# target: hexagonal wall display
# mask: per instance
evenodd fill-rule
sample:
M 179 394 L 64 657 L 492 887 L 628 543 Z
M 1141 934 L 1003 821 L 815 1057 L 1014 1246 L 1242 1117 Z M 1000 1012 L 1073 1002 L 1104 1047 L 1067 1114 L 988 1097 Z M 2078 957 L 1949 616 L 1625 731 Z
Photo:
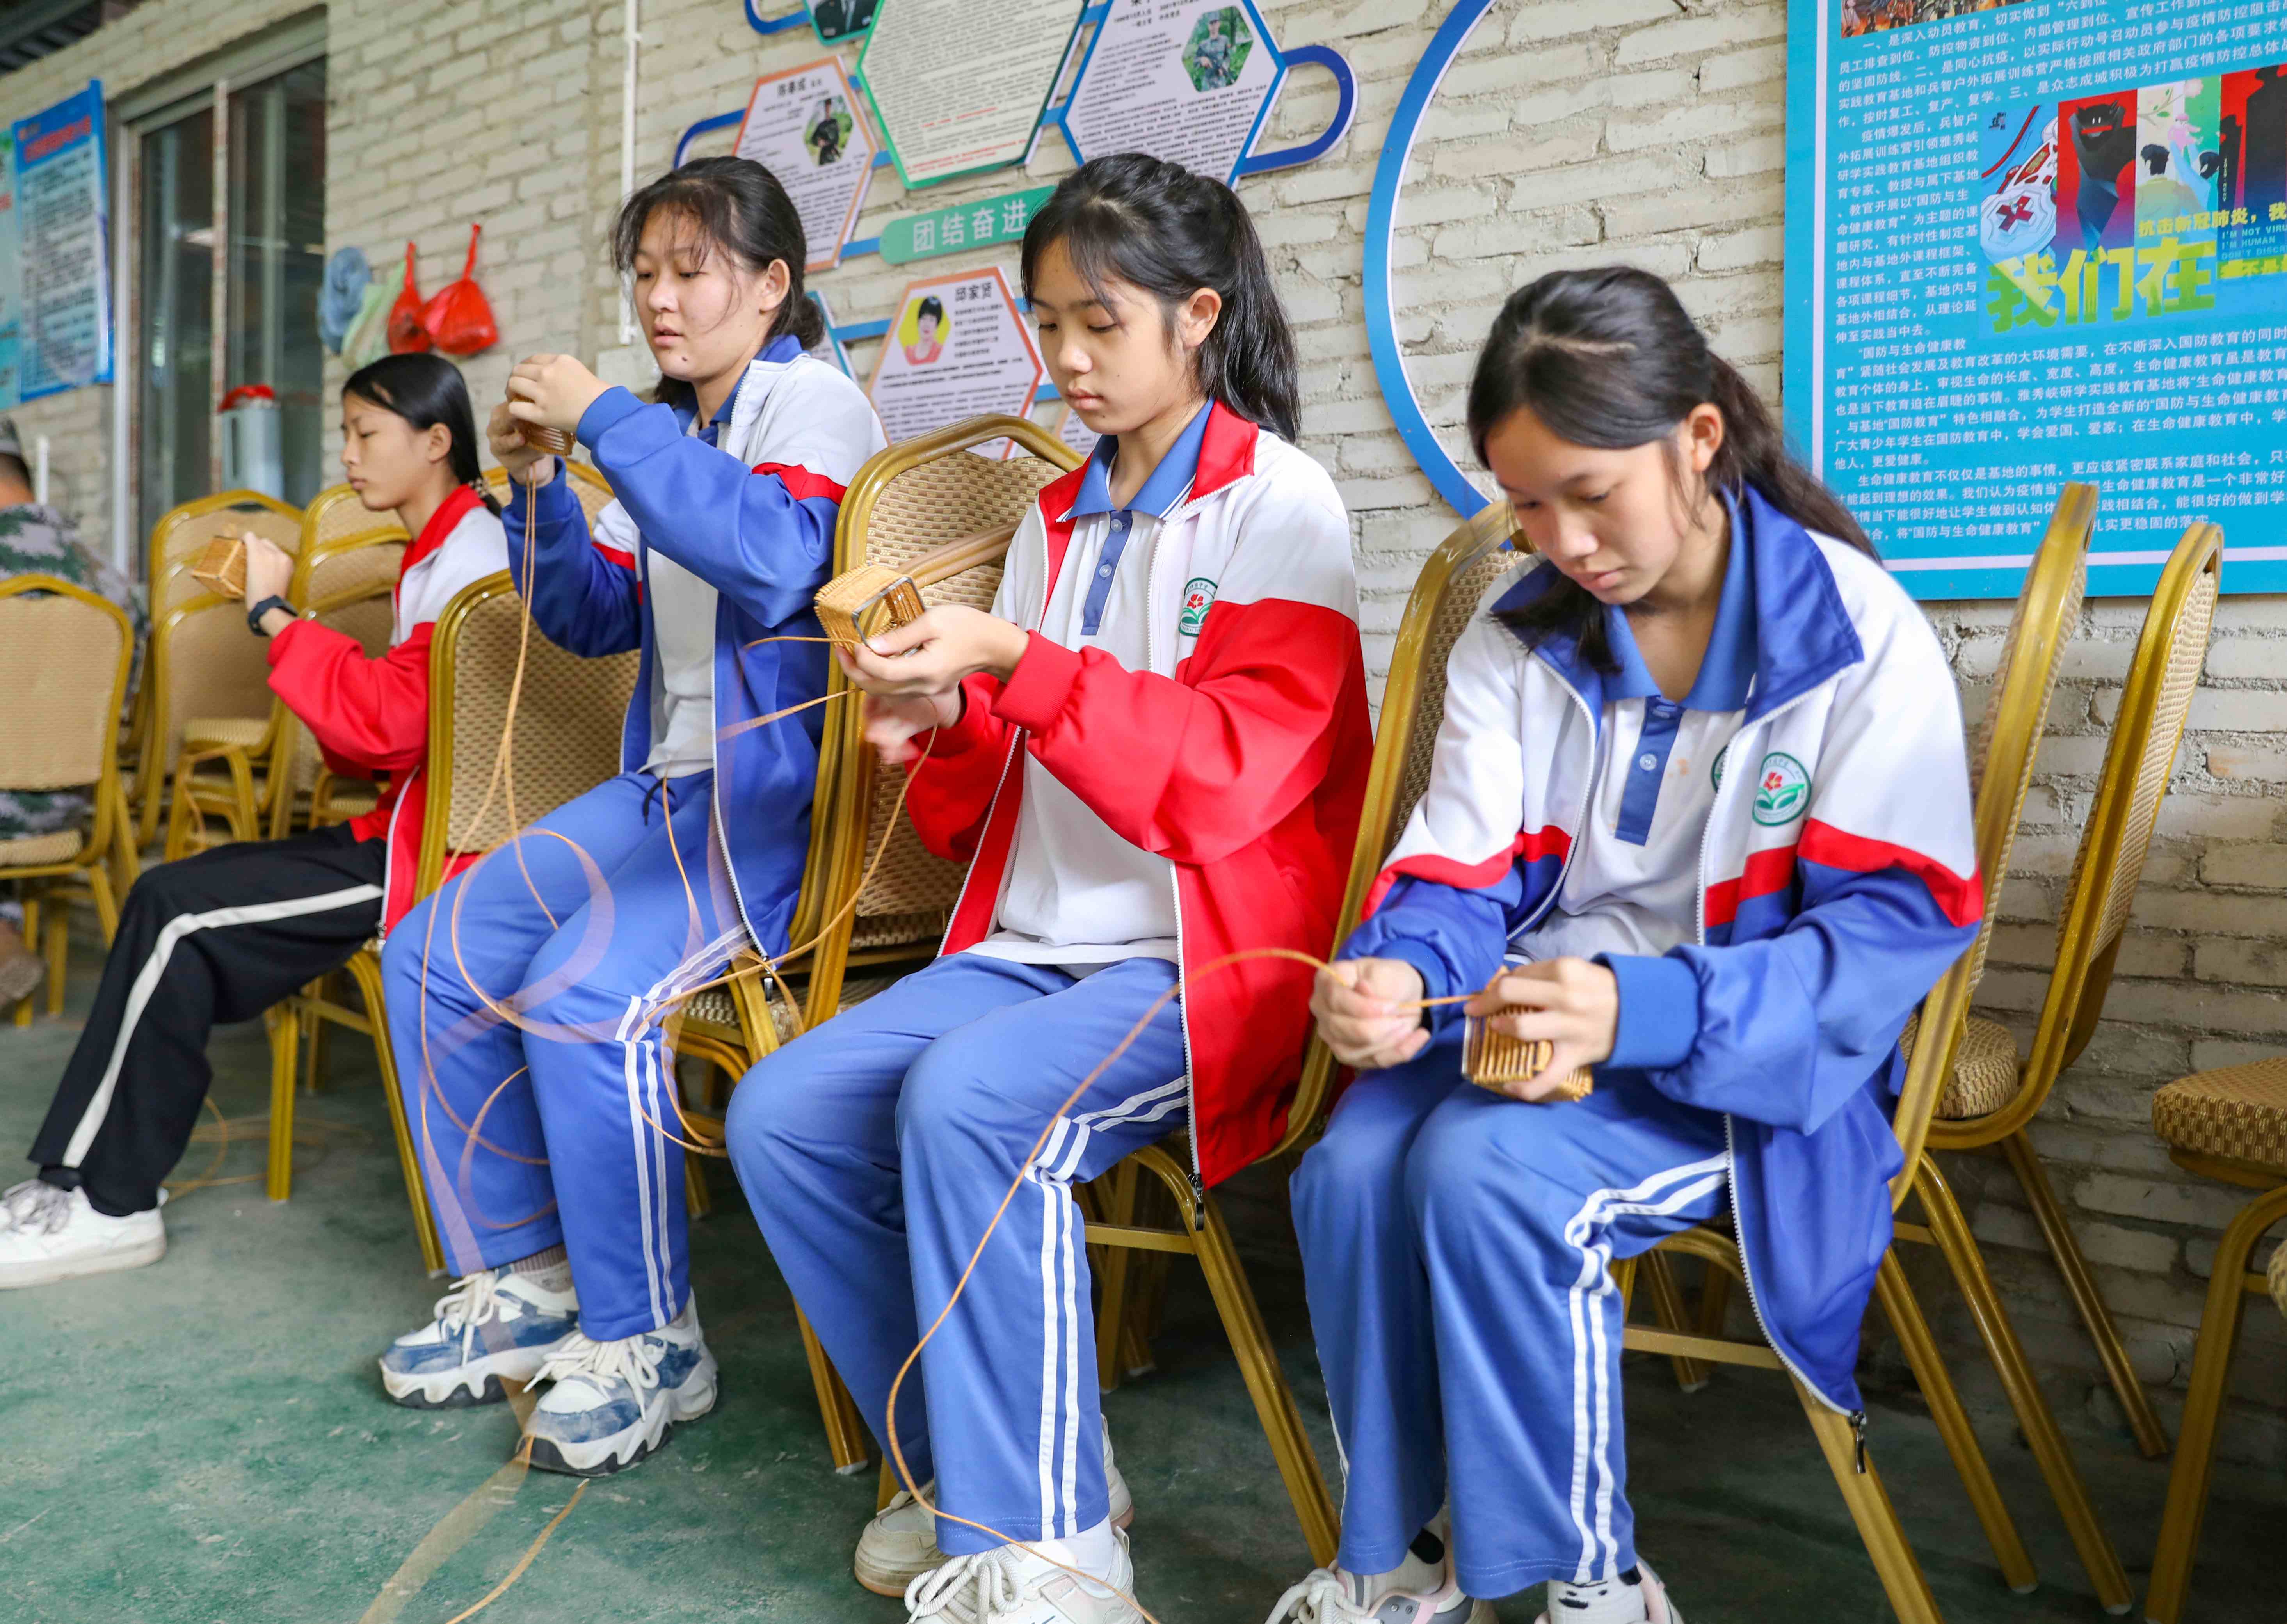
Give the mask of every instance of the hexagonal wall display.
M 1112 153 L 1141 151 L 1230 183 L 1251 151 L 1286 74 L 1286 63 L 1253 0 L 1113 0 L 1091 43 L 1064 116 L 1065 134 L 1079 161 Z
M 995 266 L 915 280 L 906 286 L 868 386 L 868 393 L 893 445 L 967 418 L 987 414 L 1026 414 L 1046 372 L 1040 352 L 1005 275 Z M 1006 457 L 1014 447 L 1005 439 L 977 447 L 983 455 Z
M 733 146 L 736 155 L 759 162 L 781 181 L 800 214 L 808 249 L 807 271 L 814 272 L 835 267 L 855 224 L 870 181 L 878 144 L 858 107 L 852 88 L 839 57 L 830 57 L 758 78 Z
M 859 60 L 858 74 L 905 184 L 916 186 L 1022 162 L 1031 145 L 1081 14 L 1080 0 L 883 0 Z

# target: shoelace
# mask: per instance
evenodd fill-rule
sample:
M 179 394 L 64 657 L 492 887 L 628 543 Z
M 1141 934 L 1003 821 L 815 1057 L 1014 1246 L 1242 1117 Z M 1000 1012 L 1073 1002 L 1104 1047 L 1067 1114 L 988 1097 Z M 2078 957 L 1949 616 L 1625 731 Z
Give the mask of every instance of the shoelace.
M 622 1380 L 639 1389 L 659 1385 L 659 1353 L 650 1345 L 657 1339 L 641 1336 L 603 1342 L 597 1342 L 575 1329 L 542 1365 L 531 1384 L 581 1379 L 600 1396 L 612 1380 Z
M 70 1215 L 70 1192 L 36 1178 L 18 1184 L 0 1193 L 0 1211 L 5 1212 L 5 1226 L 28 1233 L 56 1234 L 63 1228 Z
M 449 1336 L 457 1328 L 461 1334 L 462 1354 L 465 1361 L 472 1349 L 477 1328 L 495 1319 L 507 1317 L 503 1310 L 503 1298 L 499 1289 L 505 1271 L 486 1269 L 461 1278 L 433 1306 L 434 1316 Z
M 956 1557 L 937 1569 L 914 1578 L 905 1594 L 911 1624 L 923 1620 L 951 1619 L 961 1624 L 988 1624 L 991 1620 L 1014 1612 L 1023 1599 L 1023 1588 L 1017 1574 L 993 1551 Z
M 1265 1624 L 1373 1624 L 1375 1615 L 1354 1604 L 1342 1580 L 1332 1569 L 1318 1568 L 1283 1594 L 1269 1615 Z

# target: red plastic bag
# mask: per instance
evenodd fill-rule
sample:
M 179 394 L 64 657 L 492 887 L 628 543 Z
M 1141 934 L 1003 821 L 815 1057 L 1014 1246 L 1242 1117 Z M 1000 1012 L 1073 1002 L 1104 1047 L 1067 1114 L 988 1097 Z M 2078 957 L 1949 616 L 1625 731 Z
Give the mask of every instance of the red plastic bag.
M 456 356 L 474 355 L 498 342 L 499 333 L 487 297 L 472 277 L 481 225 L 472 224 L 471 243 L 462 278 L 447 286 L 428 302 L 421 317 L 427 334 L 439 350 Z
M 431 338 L 423 325 L 423 307 L 415 287 L 415 247 L 409 240 L 407 245 L 404 285 L 390 313 L 387 330 L 390 351 L 395 353 L 424 351 L 431 348 Z

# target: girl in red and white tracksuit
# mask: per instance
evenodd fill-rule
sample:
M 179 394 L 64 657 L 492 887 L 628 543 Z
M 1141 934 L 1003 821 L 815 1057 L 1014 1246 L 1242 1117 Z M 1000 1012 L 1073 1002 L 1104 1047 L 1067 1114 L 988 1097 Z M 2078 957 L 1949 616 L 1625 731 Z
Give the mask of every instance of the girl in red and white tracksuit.
M 1183 974 L 1241 947 L 1325 950 L 1354 837 L 1370 746 L 1348 523 L 1330 477 L 1294 446 L 1294 354 L 1253 227 L 1228 187 L 1152 159 L 1097 159 L 1064 180 L 1025 237 L 1023 274 L 1056 384 L 1102 441 L 1084 467 L 1047 486 L 1014 539 L 993 613 L 945 607 L 843 658 L 868 700 L 867 737 L 892 761 L 917 759 L 907 809 L 930 848 L 972 863 L 939 960 L 761 1061 L 735 1095 L 728 1131 L 732 1159 L 781 1269 L 873 1427 L 882 1429 L 893 1376 L 941 1309 L 1042 1130 L 1055 1125 L 957 1304 L 901 1391 L 896 1432 L 918 1479 L 937 1478 L 938 1525 L 903 1498 L 867 1526 L 856 1555 L 859 1578 L 929 1620 L 1129 1621 L 1125 1495 L 1099 1432 L 1088 1269 L 1071 1186 L 1187 1127 L 1196 1180 L 1211 1185 L 1268 1150 L 1280 1136 L 1309 1027 L 1307 972 L 1259 960 L 1187 985 L 1067 1110 L 1072 1092 Z M 1041 1551 L 1103 1582 L 1081 1589 Z
M 154 1261 L 164 1251 L 160 1183 L 185 1150 L 211 1079 L 204 1049 L 213 1023 L 250 1020 L 289 992 L 341 965 L 409 907 L 423 824 L 431 637 L 435 619 L 463 587 L 508 567 L 505 531 L 489 498 L 481 493 L 474 418 L 461 374 L 441 357 L 390 355 L 352 375 L 343 387 L 343 469 L 366 508 L 395 516 L 412 537 L 393 595 L 392 648 L 374 658 L 349 635 L 300 617 L 284 599 L 294 560 L 249 534 L 245 592 L 251 629 L 269 640 L 270 687 L 311 732 L 336 775 L 386 779 L 377 808 L 356 819 L 287 839 L 224 845 L 147 871 L 130 891 L 88 1022 L 30 1155 L 42 1175 L 0 1197 L 0 1286 L 33 1284 Z

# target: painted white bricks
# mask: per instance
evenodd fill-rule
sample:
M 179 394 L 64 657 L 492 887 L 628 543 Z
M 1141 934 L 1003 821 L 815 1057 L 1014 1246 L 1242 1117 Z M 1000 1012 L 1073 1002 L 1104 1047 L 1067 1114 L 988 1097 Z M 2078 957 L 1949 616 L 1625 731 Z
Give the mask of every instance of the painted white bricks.
M 1549 268 L 1628 261 L 1671 277 L 1721 351 L 1761 387 L 1776 388 L 1781 354 L 1784 7 L 1775 0 L 1502 0 L 1480 25 L 1421 124 L 1392 255 L 1410 374 L 1428 417 L 1466 468 L 1460 407 L 1476 344 L 1502 296 Z M 2287 1048 L 2287 599 L 2227 599 L 2104 1021 L 2042 1120 L 2037 1137 L 2145 1376 L 2181 1383 L 2204 1258 L 2238 1198 L 2169 1165 L 2149 1136 L 2149 1093 L 2170 1076 Z M 464 366 L 481 408 L 498 398 L 512 356 L 550 348 L 592 357 L 618 344 L 618 289 L 602 250 L 619 194 L 621 8 L 615 0 L 333 0 L 328 238 L 389 265 L 413 239 L 424 294 L 458 274 L 471 217 L 487 225 L 477 274 L 493 300 L 503 342 Z M 1304 446 L 1336 472 L 1357 533 L 1368 663 L 1379 683 L 1418 564 L 1452 524 L 1392 431 L 1358 316 L 1365 207 L 1397 99 L 1451 0 L 1265 0 L 1280 41 L 1336 44 L 1361 77 L 1357 124 L 1319 163 L 1243 181 L 1294 321 L 1305 384 Z M 2142 612 L 2138 603 L 2092 603 L 2057 695 L 1980 1005 L 2025 1038 L 2042 999 L 2055 918 Z M 693 120 L 740 107 L 756 75 L 822 54 L 806 30 L 761 39 L 745 27 L 735 0 L 643 0 L 637 173 L 655 175 Z M 97 75 L 116 93 L 299 12 L 305 0 L 154 0 L 73 48 L 0 80 L 0 113 L 20 116 Z M 1957 1179 L 2037 1356 L 2085 1397 L 2101 1379 L 2006 1176 L 1969 1161 Z M 109 391 L 96 389 L 36 403 L 18 414 L 26 433 L 51 436 L 59 501 L 98 536 L 108 530 Z M 2006 605 L 1931 606 L 1974 716 L 1999 652 Z M 908 272 L 867 257 L 816 279 L 846 322 L 885 312 Z M 1333 111 L 1325 75 L 1299 68 L 1269 124 L 1266 148 L 1307 140 Z M 2275 1414 L 2231 1429 L 2228 1449 L 2287 1459 L 2287 1425 Z M 909 204 L 892 169 L 877 172 L 859 230 L 867 236 Z M 1019 177 L 1004 172 L 929 189 L 927 206 L 1004 191 Z M 1071 162 L 1056 138 L 1044 138 L 1029 179 L 1052 182 Z M 1013 248 L 911 269 L 1016 262 Z M 1945 1334 L 1966 1345 L 1972 1333 L 1935 1293 Z M 877 346 L 852 346 L 862 377 Z M 693 150 L 726 152 L 728 131 Z

